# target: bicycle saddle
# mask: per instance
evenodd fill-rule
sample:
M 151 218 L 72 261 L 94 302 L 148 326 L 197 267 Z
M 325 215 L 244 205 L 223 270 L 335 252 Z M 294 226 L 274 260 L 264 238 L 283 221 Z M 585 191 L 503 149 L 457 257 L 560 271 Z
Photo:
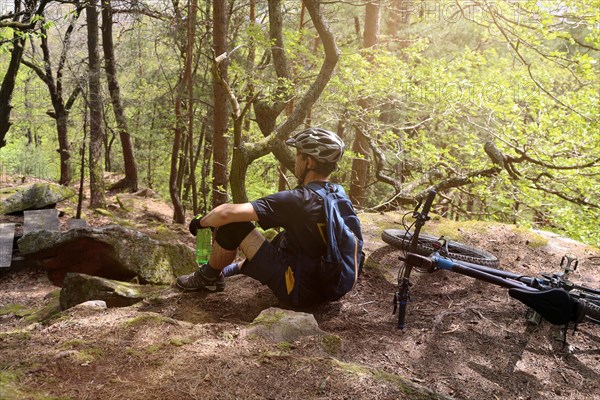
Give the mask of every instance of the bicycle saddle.
M 520 301 L 534 310 L 542 316 L 542 318 L 555 325 L 565 325 L 572 321 L 579 322 L 580 316 L 580 306 L 579 302 L 571 297 L 567 291 L 557 288 L 541 291 L 533 291 L 522 289 L 512 288 L 508 290 L 510 296 Z

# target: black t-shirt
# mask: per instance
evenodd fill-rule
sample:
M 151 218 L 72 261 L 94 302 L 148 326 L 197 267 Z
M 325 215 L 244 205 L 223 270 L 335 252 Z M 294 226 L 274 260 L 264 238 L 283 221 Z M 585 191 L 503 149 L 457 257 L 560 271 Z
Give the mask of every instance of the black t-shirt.
M 307 255 L 318 259 L 325 253 L 326 249 L 324 236 L 325 219 L 323 207 L 323 199 L 313 191 L 305 187 L 301 186 L 294 189 L 272 194 L 252 202 L 251 203 L 258 217 L 258 223 L 264 229 L 280 227 L 285 229 L 278 240 L 278 245 L 285 248 L 294 253 L 302 252 Z

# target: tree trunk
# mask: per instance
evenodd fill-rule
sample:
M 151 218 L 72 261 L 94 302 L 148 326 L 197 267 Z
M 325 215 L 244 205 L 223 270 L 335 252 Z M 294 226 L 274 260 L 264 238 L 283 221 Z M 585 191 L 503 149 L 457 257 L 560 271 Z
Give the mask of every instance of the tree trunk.
M 43 14 L 47 0 L 41 0 L 39 4 L 35 1 L 25 2 L 15 1 L 14 6 L 12 22 L 21 23 L 24 27 L 16 28 L 13 34 L 13 47 L 8 67 L 3 77 L 0 87 L 0 149 L 6 145 L 5 137 L 11 125 L 10 119 L 10 115 L 12 108 L 11 102 L 17 75 L 21 62 L 28 32 L 34 29 L 36 24 L 31 22 L 34 18 Z
M 193 193 L 192 198 L 192 210 L 196 213 L 197 207 L 196 185 L 195 176 L 196 157 L 194 147 L 194 83 L 193 79 L 194 53 L 194 44 L 196 40 L 196 28 L 197 6 L 198 0 L 192 0 L 188 16 L 189 20 L 187 35 L 186 65 L 185 69 L 187 86 L 187 143 L 188 152 L 187 155 L 189 167 L 188 170 L 188 180 Z
M 68 185 L 72 178 L 72 174 L 70 162 L 71 154 L 71 148 L 68 136 L 68 107 L 70 107 L 81 90 L 76 88 L 68 102 L 65 104 L 62 94 L 62 82 L 61 65 L 59 65 L 57 72 L 57 79 L 55 80 L 53 74 L 49 47 L 47 41 L 46 32 L 42 29 L 41 47 L 44 59 L 44 67 L 43 69 L 29 60 L 22 59 L 22 63 L 31 68 L 47 86 L 54 112 L 49 111 L 46 113 L 55 119 L 59 146 L 58 150 L 60 161 L 60 174 L 59 183 L 62 185 Z M 67 56 L 65 53 L 68 46 L 69 34 L 66 34 L 64 42 L 65 48 L 61 57 Z
M 213 118 L 213 182 L 212 187 L 213 195 L 212 204 L 213 208 L 219 205 L 227 202 L 228 168 L 228 145 L 226 136 L 228 115 L 228 101 L 227 90 L 223 83 L 227 81 L 227 73 L 228 61 L 226 57 L 216 65 L 217 73 L 221 78 L 214 80 L 213 93 L 214 93 Z M 225 0 L 213 0 L 213 47 L 215 56 L 218 57 L 227 51 L 227 28 L 226 7 L 227 5 Z
M 356 129 L 355 139 L 351 150 L 359 156 L 354 158 L 352 163 L 351 182 L 349 194 L 350 200 L 356 205 L 364 205 L 365 201 L 366 183 L 367 183 L 369 167 L 369 146 L 368 141 L 360 127 Z M 380 6 L 377 4 L 367 4 L 365 8 L 365 17 L 364 38 L 363 47 L 366 49 L 373 47 L 378 43 L 380 14 Z M 369 104 L 363 102 L 360 107 L 368 108 Z
M 364 32 L 363 47 L 366 49 L 370 48 L 378 44 L 379 33 L 380 29 L 380 5 L 377 3 L 372 3 L 370 4 L 366 4 L 365 9 L 365 23 Z
M 60 159 L 60 175 L 59 184 L 64 185 L 69 185 L 72 179 L 71 162 L 70 164 L 71 152 L 71 147 L 68 136 L 68 113 L 63 104 L 56 104 L 54 107 L 56 115 L 56 125 L 58 138 L 59 148 L 58 150 Z
M 95 208 L 105 208 L 105 194 L 102 163 L 103 155 L 102 103 L 100 81 L 100 64 L 98 52 L 98 13 L 95 4 L 88 4 L 86 7 L 87 29 L 89 64 L 89 97 L 88 101 L 90 116 L 90 134 L 89 157 L 90 179 L 90 207 Z
M 393 38 L 397 38 L 399 31 L 410 23 L 410 17 L 414 12 L 415 5 L 413 0 L 393 0 L 389 9 L 388 16 L 386 23 L 386 33 Z M 400 48 L 404 48 L 408 46 L 409 41 L 400 42 Z
M 248 201 L 246 190 L 245 179 L 248 168 L 250 164 L 247 152 L 244 148 L 238 148 L 234 150 L 236 156 L 232 158 L 231 169 L 231 181 L 237 183 L 231 187 L 233 200 L 236 203 L 243 203 Z
M 318 99 L 330 80 L 339 59 L 340 51 L 333 35 L 324 17 L 320 6 L 321 2 L 317 0 L 304 0 L 303 5 L 308 12 L 323 46 L 324 59 L 318 73 L 309 87 L 300 99 L 292 99 L 287 104 L 292 106 L 289 114 L 281 125 L 277 126 L 276 119 L 283 108 L 279 109 L 279 104 L 275 104 L 271 107 L 261 104 L 262 107 L 257 107 L 258 102 L 254 103 L 256 121 L 266 139 L 259 142 L 240 142 L 233 155 L 231 185 L 232 189 L 237 186 L 242 186 L 248 166 L 255 160 L 271 152 L 275 155 L 275 157 L 289 169 L 293 170 L 294 157 L 284 143 L 294 129 L 304 122 L 312 106 Z M 285 52 L 272 52 L 273 57 L 285 57 Z M 269 29 L 283 29 L 279 24 L 270 25 Z M 269 3 L 270 7 L 279 5 L 279 2 L 274 1 Z M 281 81 L 288 77 L 276 76 Z M 245 192 L 239 199 L 247 198 Z M 238 198 L 234 196 L 234 202 L 239 202 Z M 236 161 L 236 154 L 241 157 Z M 283 69 L 276 73 L 282 73 Z
M 195 37 L 195 29 L 197 6 L 197 0 L 188 0 L 187 7 L 188 18 L 186 24 L 185 47 L 182 51 L 184 69 L 177 87 L 177 91 L 175 101 L 175 115 L 176 119 L 175 128 L 175 135 L 172 149 L 169 185 L 170 194 L 174 209 L 174 222 L 183 224 L 185 221 L 185 210 L 182 201 L 183 178 L 186 166 L 192 160 L 188 160 L 189 148 L 192 145 L 190 136 L 183 136 L 186 132 L 185 124 L 188 123 L 191 116 L 190 112 L 193 112 L 190 100 L 185 98 L 191 93 L 190 86 L 193 86 L 192 76 L 193 70 L 193 52 Z
M 178 184 L 179 178 L 180 154 L 182 146 L 183 127 L 182 124 L 183 117 L 182 112 L 182 88 L 180 87 L 176 96 L 175 105 L 175 117 L 176 119 L 174 131 L 175 134 L 173 142 L 171 157 L 171 164 L 169 182 L 169 191 L 174 210 L 173 219 L 174 222 L 183 224 L 185 221 L 185 214 L 182 202 L 181 201 L 181 189 Z M 179 85 L 183 85 L 182 81 Z
M 206 214 L 209 210 L 209 199 L 210 173 L 212 158 L 212 142 L 211 144 L 212 136 L 207 128 L 207 131 L 204 136 L 204 143 L 201 168 L 201 172 L 200 191 L 202 198 L 202 207 L 197 211 L 202 214 Z
M 8 68 L 4 76 L 0 90 L 0 149 L 6 145 L 5 137 L 12 123 L 10 121 L 10 115 L 12 108 L 11 102 L 17 75 L 23 53 L 25 43 L 25 39 L 23 37 L 19 37 L 15 31 L 14 38 L 14 46 L 11 52 L 11 57 Z
M 355 157 L 352 162 L 351 177 L 351 181 L 349 193 L 349 197 L 353 204 L 360 206 L 365 206 L 365 200 L 366 184 L 367 182 L 370 162 L 368 158 L 369 156 L 369 147 L 368 142 L 360 127 L 355 128 L 355 137 L 352 148 L 352 152 L 363 157 Z
M 128 131 L 127 120 L 122 104 L 116 70 L 112 32 L 112 10 L 110 0 L 102 0 L 102 44 L 104 53 L 107 82 L 118 131 L 122 146 L 125 174 L 125 178 L 113 186 L 113 188 L 127 188 L 134 192 L 138 189 L 138 177 L 137 166 L 132 141 Z
M 174 210 L 173 220 L 174 222 L 183 224 L 185 220 L 184 208 L 181 202 L 181 196 L 180 189 L 177 184 L 178 180 L 178 176 L 179 154 L 181 150 L 181 145 L 183 132 L 182 121 L 182 101 L 181 88 L 178 88 L 178 94 L 176 95 L 175 106 L 175 117 L 176 119 L 174 131 L 175 134 L 173 142 L 171 157 L 171 164 L 169 182 L 169 191 Z

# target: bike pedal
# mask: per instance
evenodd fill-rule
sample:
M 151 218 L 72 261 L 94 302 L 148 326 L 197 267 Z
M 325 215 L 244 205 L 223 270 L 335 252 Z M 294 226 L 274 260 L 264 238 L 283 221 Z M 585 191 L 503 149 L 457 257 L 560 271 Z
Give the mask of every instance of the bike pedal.
M 542 319 L 541 315 L 532 309 L 528 307 L 526 314 L 526 323 L 529 325 L 533 326 L 537 326 L 541 323 L 541 319 Z

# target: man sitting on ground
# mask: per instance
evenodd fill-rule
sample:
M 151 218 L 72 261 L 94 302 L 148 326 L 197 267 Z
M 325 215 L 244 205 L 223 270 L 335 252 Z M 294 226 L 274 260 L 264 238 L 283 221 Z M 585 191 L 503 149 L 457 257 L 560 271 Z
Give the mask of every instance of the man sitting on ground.
M 269 287 L 282 302 L 296 306 L 308 306 L 326 301 L 328 293 L 323 293 L 315 273 L 327 248 L 322 229 L 325 224 L 323 199 L 314 191 L 304 186 L 311 182 L 316 182 L 323 187 L 335 170 L 344 150 L 344 143 L 335 133 L 319 128 L 308 128 L 287 140 L 286 144 L 296 149 L 295 172 L 299 186 L 291 190 L 282 191 L 251 202 L 240 204 L 222 204 L 200 219 L 194 219 L 190 224 L 190 232 L 195 235 L 198 229 L 214 228 L 214 238 L 209 261 L 192 274 L 177 277 L 177 286 L 184 291 L 202 290 L 216 292 L 224 290 L 225 284 L 224 277 L 240 273 L 258 280 Z M 264 229 L 279 227 L 285 228 L 270 242 L 254 227 L 254 220 Z M 239 248 L 247 259 L 238 263 L 233 263 Z

